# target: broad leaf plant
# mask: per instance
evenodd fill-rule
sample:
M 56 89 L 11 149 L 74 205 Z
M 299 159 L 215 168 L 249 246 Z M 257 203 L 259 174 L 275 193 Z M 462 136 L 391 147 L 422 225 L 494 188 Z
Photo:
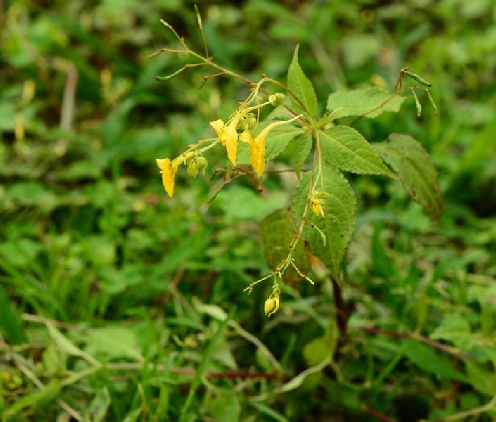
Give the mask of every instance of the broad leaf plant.
M 419 116 L 423 109 L 415 91 L 424 91 L 436 114 L 437 109 L 429 92 L 430 83 L 405 68 L 401 69 L 393 93 L 374 86 L 348 91 L 331 93 L 327 100 L 325 113 L 320 116 L 314 87 L 299 65 L 297 45 L 288 70 L 286 83 L 264 75 L 257 81 L 253 81 L 218 64 L 210 55 L 200 15 L 196 9 L 197 20 L 204 46 L 203 54 L 193 51 L 170 24 L 162 20 L 162 24 L 172 32 L 179 42 L 179 48 L 164 48 L 154 54 L 173 53 L 193 57 L 194 63 L 187 64 L 172 74 L 158 79 L 166 82 L 186 69 L 203 67 L 212 69 L 215 73 L 205 76 L 205 81 L 213 77 L 224 76 L 236 78 L 248 85 L 248 94 L 230 116 L 211 121 L 212 137 L 198 141 L 177 157 L 156 159 L 165 189 L 170 198 L 174 195 L 176 173 L 184 168 L 190 176 L 195 177 L 201 169 L 205 173 L 207 166 L 206 152 L 215 147 L 224 148 L 232 168 L 228 182 L 249 174 L 255 175 L 262 183 L 267 162 L 274 160 L 293 143 L 291 164 L 299 179 L 289 207 L 270 214 L 261 224 L 267 263 L 272 272 L 252 283 L 245 289 L 249 294 L 257 284 L 267 279 L 272 279 L 272 290 L 264 305 L 264 311 L 269 318 L 279 309 L 281 289 L 280 284 L 289 280 L 304 279 L 313 284 L 308 274 L 314 262 L 325 265 L 337 294 L 343 282 L 343 261 L 355 227 L 357 198 L 343 172 L 367 175 L 377 175 L 399 180 L 408 194 L 436 220 L 441 218 L 443 207 L 437 172 L 429 156 L 417 140 L 408 135 L 393 133 L 383 142 L 370 143 L 353 125 L 360 118 L 373 119 L 386 112 L 398 112 L 405 100 L 404 93 L 412 93 Z M 405 76 L 409 77 L 417 85 L 403 86 Z M 263 119 L 261 111 L 267 108 L 271 110 Z

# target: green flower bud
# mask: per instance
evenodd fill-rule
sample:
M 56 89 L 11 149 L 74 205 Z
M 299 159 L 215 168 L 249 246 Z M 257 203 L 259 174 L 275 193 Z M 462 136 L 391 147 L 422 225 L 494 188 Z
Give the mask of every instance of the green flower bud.
M 247 114 L 243 116 L 238 125 L 238 129 L 244 130 L 245 131 L 252 129 L 256 126 L 257 122 L 257 116 L 253 113 L 247 113 Z
M 269 96 L 269 100 L 270 104 L 274 106 L 274 107 L 279 106 L 282 102 L 284 100 L 285 96 L 283 93 L 277 93 Z
M 186 165 L 188 175 L 193 176 L 191 177 L 196 177 L 199 169 L 197 159 L 196 157 L 195 157 L 190 160 L 189 159 Z
M 188 160 L 186 164 L 188 176 L 189 175 L 193 177 L 196 177 L 200 169 L 203 169 L 203 173 L 205 173 L 205 168 L 207 167 L 208 163 L 206 159 L 204 157 L 200 156 L 195 156 Z

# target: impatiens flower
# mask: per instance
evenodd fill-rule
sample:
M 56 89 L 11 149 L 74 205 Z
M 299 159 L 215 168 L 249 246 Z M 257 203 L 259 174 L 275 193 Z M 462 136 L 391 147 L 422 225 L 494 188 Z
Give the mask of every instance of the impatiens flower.
M 230 121 L 226 124 L 220 119 L 210 122 L 210 124 L 215 130 L 220 141 L 226 148 L 229 160 L 236 166 L 237 147 L 238 135 L 236 129 L 238 125 L 240 120 L 244 114 L 243 111 L 238 111 Z
M 174 191 L 175 175 L 179 166 L 183 160 L 179 158 L 172 162 L 168 157 L 164 159 L 156 159 L 157 166 L 158 166 L 162 175 L 162 181 L 165 189 L 168 195 L 172 198 Z
M 251 153 L 250 160 L 251 164 L 260 179 L 264 171 L 265 163 L 265 142 L 268 135 L 271 130 L 276 127 L 283 124 L 287 123 L 285 120 L 280 122 L 276 122 L 269 125 L 262 130 L 254 139 L 250 132 L 245 131 L 241 134 L 239 139 L 244 142 L 247 142 L 250 146 Z
M 322 204 L 323 196 L 321 193 L 317 192 L 312 192 L 309 199 L 309 204 L 310 208 L 316 215 L 321 217 L 325 217 L 324 209 Z

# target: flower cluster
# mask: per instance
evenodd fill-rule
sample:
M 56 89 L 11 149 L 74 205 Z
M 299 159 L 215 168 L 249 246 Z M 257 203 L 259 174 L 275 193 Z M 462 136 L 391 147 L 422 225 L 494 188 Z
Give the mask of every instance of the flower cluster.
M 181 163 L 186 165 L 188 174 L 196 177 L 199 167 L 204 169 L 207 165 L 206 159 L 200 154 L 219 143 L 226 148 L 228 159 L 236 166 L 238 141 L 248 143 L 250 150 L 250 162 L 256 174 L 261 178 L 265 168 L 265 144 L 270 131 L 279 126 L 292 122 L 301 116 L 297 116 L 288 120 L 274 122 L 268 125 L 257 134 L 258 119 L 253 112 L 267 105 L 278 106 L 284 98 L 284 94 L 275 94 L 270 96 L 267 102 L 250 106 L 250 102 L 254 101 L 258 89 L 254 89 L 246 101 L 242 103 L 226 122 L 221 119 L 210 122 L 210 126 L 216 131 L 217 138 L 203 140 L 194 145 L 187 151 L 172 161 L 168 158 L 158 159 L 156 161 L 162 175 L 162 182 L 167 193 L 171 198 L 174 192 L 175 176 Z

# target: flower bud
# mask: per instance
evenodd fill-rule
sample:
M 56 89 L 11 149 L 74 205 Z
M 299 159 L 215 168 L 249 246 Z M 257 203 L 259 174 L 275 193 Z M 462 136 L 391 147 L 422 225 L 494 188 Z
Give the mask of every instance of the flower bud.
M 270 297 L 265 301 L 264 308 L 264 313 L 269 317 L 276 312 L 279 308 L 279 298 L 277 297 Z
M 190 160 L 188 160 L 186 167 L 187 167 L 187 171 L 188 175 L 193 176 L 191 177 L 196 177 L 198 173 L 198 168 L 199 170 L 198 163 L 196 157 L 195 157 Z
M 200 156 L 196 158 L 197 163 L 199 171 L 201 169 L 203 169 L 203 174 L 205 174 L 205 170 L 208 165 L 208 161 L 204 157 Z
M 238 128 L 244 131 L 246 131 L 252 129 L 256 126 L 257 122 L 257 118 L 255 114 L 253 113 L 247 113 L 247 114 L 243 116 L 238 125 Z
M 279 106 L 282 102 L 284 100 L 285 96 L 283 93 L 277 93 L 269 96 L 269 100 L 270 104 L 274 106 L 274 107 Z
M 193 177 L 196 177 L 200 169 L 203 169 L 203 173 L 208 164 L 207 160 L 203 157 L 199 156 L 194 156 L 194 157 L 187 161 L 186 167 L 187 167 L 187 174 Z

